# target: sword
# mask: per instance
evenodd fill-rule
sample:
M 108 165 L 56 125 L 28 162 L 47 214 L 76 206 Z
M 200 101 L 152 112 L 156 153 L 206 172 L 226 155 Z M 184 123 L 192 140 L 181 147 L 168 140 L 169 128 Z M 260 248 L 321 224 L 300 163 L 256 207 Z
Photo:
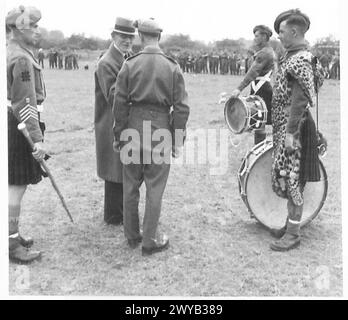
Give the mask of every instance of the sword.
M 57 185 L 45 161 L 43 160 L 38 161 L 43 168 L 50 180 L 53 187 L 57 193 L 60 199 L 62 204 L 68 215 L 72 223 L 74 222 L 72 217 L 67 206 L 63 197 L 63 196 L 59 190 Z M 34 144 L 32 140 L 26 127 L 25 123 L 21 122 L 23 123 L 18 124 L 17 128 L 21 131 L 24 136 L 33 150 L 35 149 Z

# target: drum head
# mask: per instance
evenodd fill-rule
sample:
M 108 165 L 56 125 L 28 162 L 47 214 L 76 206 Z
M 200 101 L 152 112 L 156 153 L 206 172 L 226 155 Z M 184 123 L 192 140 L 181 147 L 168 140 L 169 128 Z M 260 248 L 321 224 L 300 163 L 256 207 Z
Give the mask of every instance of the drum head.
M 246 127 L 247 111 L 243 101 L 238 98 L 231 98 L 226 102 L 224 111 L 225 115 L 225 120 L 230 130 L 234 132 L 235 133 L 242 133 Z
M 270 148 L 260 155 L 251 166 L 250 171 L 247 176 L 245 183 L 246 199 L 246 203 L 249 209 L 260 223 L 269 228 L 281 229 L 285 224 L 287 217 L 287 200 L 278 196 L 273 192 L 271 182 L 272 152 L 273 148 Z M 320 160 L 320 168 L 321 180 L 317 182 L 307 182 L 304 191 L 304 205 L 303 214 L 301 222 L 301 227 L 307 224 L 317 216 L 325 201 L 327 192 L 327 177 L 325 169 Z

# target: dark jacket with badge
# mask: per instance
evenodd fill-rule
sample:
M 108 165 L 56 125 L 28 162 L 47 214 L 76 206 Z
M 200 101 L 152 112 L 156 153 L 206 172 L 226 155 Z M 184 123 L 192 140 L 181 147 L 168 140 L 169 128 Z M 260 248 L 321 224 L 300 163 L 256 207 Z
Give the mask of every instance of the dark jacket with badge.
M 138 54 L 126 60 L 118 76 L 116 83 L 115 97 L 113 110 L 115 121 L 114 133 L 117 141 L 119 141 L 122 130 L 126 128 L 130 107 L 144 107 L 159 108 L 169 112 L 170 107 L 173 107 L 172 120 L 172 129 L 186 129 L 186 125 L 189 114 L 189 107 L 187 103 L 187 95 L 183 75 L 177 62 L 164 54 L 159 47 L 153 46 L 147 46 Z
M 121 52 L 115 48 L 113 42 L 106 53 L 102 56 L 98 62 L 97 69 L 95 73 L 95 117 L 94 122 L 95 126 L 96 146 L 97 168 L 97 173 L 99 177 L 107 181 L 118 183 L 122 182 L 122 165 L 120 159 L 119 153 L 114 152 L 113 147 L 113 118 L 112 109 L 114 97 L 116 79 L 124 61 L 124 58 Z
M 38 105 L 41 105 L 46 96 L 46 93 L 40 66 L 34 57 L 33 53 L 29 50 L 23 47 L 16 40 L 12 39 L 8 42 L 7 51 L 7 96 L 9 107 L 11 107 L 13 113 L 19 122 L 24 122 L 34 143 L 43 141 L 43 136 L 39 124 L 39 120 Z

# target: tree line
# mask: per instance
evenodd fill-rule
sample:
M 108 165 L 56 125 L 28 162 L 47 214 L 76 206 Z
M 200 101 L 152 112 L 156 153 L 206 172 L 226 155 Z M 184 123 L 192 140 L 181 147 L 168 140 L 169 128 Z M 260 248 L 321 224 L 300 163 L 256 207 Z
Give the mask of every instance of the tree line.
M 185 50 L 196 51 L 203 51 L 207 52 L 213 49 L 216 50 L 224 50 L 240 52 L 245 52 L 251 48 L 253 44 L 252 40 L 247 40 L 243 38 L 235 39 L 224 39 L 206 44 L 202 41 L 192 40 L 189 35 L 179 34 L 172 35 L 164 35 L 160 44 L 162 48 L 166 51 L 174 50 L 179 51 Z M 79 50 L 83 49 L 92 50 L 104 50 L 108 48 L 111 42 L 111 38 L 107 40 L 96 37 L 88 37 L 83 33 L 77 34 L 73 34 L 69 37 L 65 37 L 62 31 L 58 30 L 49 31 L 44 28 L 41 28 L 42 39 L 41 46 L 45 50 L 53 48 L 67 49 L 67 48 Z M 312 47 L 315 51 L 324 48 L 330 51 L 339 49 L 339 42 L 332 35 L 318 39 Z M 279 41 L 273 38 L 269 41 L 271 45 L 276 52 L 281 53 L 283 49 Z M 138 38 L 136 38 L 134 42 L 134 51 L 136 52 L 140 50 L 141 46 Z

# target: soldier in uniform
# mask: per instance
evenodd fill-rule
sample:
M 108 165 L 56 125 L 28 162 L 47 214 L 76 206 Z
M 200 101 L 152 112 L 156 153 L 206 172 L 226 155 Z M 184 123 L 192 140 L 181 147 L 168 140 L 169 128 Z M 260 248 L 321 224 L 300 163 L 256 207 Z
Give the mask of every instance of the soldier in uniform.
M 21 6 L 9 12 L 6 18 L 6 24 L 11 29 L 12 35 L 7 47 L 7 87 L 8 109 L 8 153 L 9 215 L 9 257 L 11 261 L 22 263 L 29 263 L 42 257 L 40 251 L 35 251 L 29 248 L 33 245 L 33 240 L 24 238 L 20 235 L 18 227 L 19 223 L 22 199 L 29 184 L 36 184 L 41 181 L 44 174 L 38 161 L 45 158 L 45 148 L 43 142 L 44 123 L 40 123 L 40 114 L 46 94 L 40 66 L 34 57 L 33 50 L 38 44 L 40 40 L 40 33 L 37 22 L 42 18 L 39 9 Z M 20 122 L 25 123 L 35 147 L 33 153 L 27 141 L 17 127 Z
M 270 77 L 274 67 L 275 54 L 272 48 L 269 44 L 269 40 L 273 32 L 266 26 L 262 25 L 256 25 L 253 30 L 255 36 L 254 41 L 257 48 L 257 51 L 254 56 L 254 60 L 250 68 L 244 78 L 236 89 L 232 93 L 232 97 L 238 97 L 243 89 L 247 87 L 251 82 L 251 94 L 257 94 L 265 101 L 268 111 L 266 124 L 271 126 L 271 113 L 272 87 L 270 81 Z M 257 144 L 264 140 L 266 137 L 265 127 L 255 130 L 254 143 Z
M 272 187 L 274 192 L 279 196 L 287 199 L 288 217 L 284 228 L 277 233 L 282 238 L 271 243 L 271 250 L 284 251 L 297 247 L 300 243 L 300 225 L 302 216 L 304 199 L 303 191 L 306 181 L 320 181 L 320 175 L 318 153 L 318 141 L 315 122 L 312 117 L 310 110 L 315 104 L 317 90 L 323 84 L 324 74 L 319 62 L 308 49 L 305 39 L 305 35 L 310 25 L 309 17 L 296 9 L 281 13 L 275 20 L 274 27 L 286 51 L 284 56 L 280 59 L 274 89 L 272 104 L 273 144 Z
M 63 68 L 63 51 L 60 49 L 58 52 L 58 68 L 61 69 Z
M 43 69 L 44 67 L 44 58 L 45 56 L 42 48 L 40 48 L 38 52 L 38 61 L 41 66 L 42 66 Z
M 182 50 L 179 54 L 179 64 L 181 68 L 182 72 L 185 72 L 185 56 L 183 51 Z
M 78 62 L 78 55 L 75 49 L 72 54 L 73 68 L 74 70 L 79 69 Z
M 56 48 L 55 48 L 53 52 L 53 67 L 56 68 L 58 67 L 58 52 Z
M 212 50 L 209 54 L 208 58 L 209 68 L 209 72 L 210 74 L 214 74 L 214 63 L 213 52 Z
M 135 28 L 132 20 L 118 17 L 113 31 L 111 35 L 113 40 L 108 50 L 101 58 L 98 62 L 95 74 L 95 117 L 94 121 L 95 127 L 96 144 L 97 172 L 98 176 L 105 181 L 104 190 L 104 221 L 108 224 L 118 225 L 123 223 L 123 197 L 122 174 L 122 166 L 119 155 L 113 149 L 113 116 L 112 111 L 115 89 L 115 85 L 118 74 L 125 59 L 129 55 L 135 34 Z
M 206 52 L 202 52 L 202 64 L 203 64 L 202 68 L 202 72 L 205 74 L 209 73 L 208 72 L 208 53 Z
M 175 61 L 164 55 L 159 46 L 159 42 L 162 30 L 155 21 L 150 19 L 138 22 L 138 31 L 144 50 L 129 59 L 123 65 L 116 82 L 114 106 L 113 110 L 115 121 L 114 133 L 115 137 L 115 149 L 123 152 L 122 147 L 124 143 L 121 134 L 124 129 L 136 131 L 139 135 L 140 141 L 131 141 L 136 146 L 131 152 L 139 156 L 139 160 L 124 163 L 123 177 L 124 189 L 124 232 L 130 246 L 134 248 L 142 241 L 142 255 L 149 255 L 166 249 L 169 244 L 169 239 L 158 231 L 158 225 L 161 209 L 162 199 L 170 168 L 170 155 L 173 147 L 175 153 L 177 147 L 183 145 L 183 134 L 180 138 L 175 135 L 174 146 L 170 140 L 169 153 L 166 147 L 164 153 L 169 161 L 154 162 L 154 155 L 158 155 L 158 143 L 151 141 L 147 143 L 142 139 L 146 136 L 151 135 L 158 128 L 169 134 L 172 141 L 171 129 L 176 132 L 184 132 L 189 114 L 189 108 L 187 104 L 187 95 L 183 75 L 179 66 Z M 143 224 L 143 236 L 141 236 L 139 225 L 138 207 L 139 201 L 139 188 L 144 180 L 146 187 L 146 200 Z M 174 108 L 170 118 L 170 107 Z
M 49 54 L 48 52 L 49 63 L 49 67 L 50 69 L 54 68 L 54 54 L 53 49 L 50 49 Z
M 230 65 L 229 63 L 230 70 L 230 74 L 232 75 L 236 75 L 236 52 L 233 52 L 233 53 L 230 58 Z

